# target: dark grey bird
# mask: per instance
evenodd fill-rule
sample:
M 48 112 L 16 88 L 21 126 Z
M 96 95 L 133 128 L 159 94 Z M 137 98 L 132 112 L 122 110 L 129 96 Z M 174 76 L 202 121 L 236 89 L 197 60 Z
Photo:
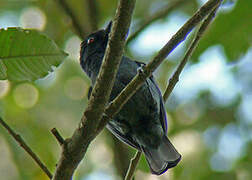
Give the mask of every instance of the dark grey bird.
M 152 75 L 151 77 L 146 80 L 142 86 L 129 100 L 115 117 L 109 121 L 106 127 L 118 138 L 125 143 L 144 153 L 150 168 L 153 174 L 159 175 L 163 173 L 168 169 L 177 165 L 181 158 L 181 156 L 177 151 L 170 141 L 167 136 L 167 126 L 166 113 L 162 96 L 158 86 Z M 106 29 L 103 29 L 91 34 L 81 43 L 80 60 L 81 66 L 92 82 L 92 86 L 94 85 L 100 69 L 107 44 L 111 26 L 111 22 Z M 111 94 L 110 99 L 111 102 L 132 79 L 137 74 L 139 69 L 144 63 L 131 60 L 127 57 L 123 56 L 119 68 Z

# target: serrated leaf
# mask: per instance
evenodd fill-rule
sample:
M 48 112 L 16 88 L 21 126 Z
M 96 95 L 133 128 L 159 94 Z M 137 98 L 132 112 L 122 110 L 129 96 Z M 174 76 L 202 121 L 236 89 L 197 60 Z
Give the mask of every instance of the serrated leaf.
M 8 28 L 7 30 L 3 29 L 0 29 L 0 79 L 8 79 L 12 81 L 23 81 L 27 80 L 32 81 L 43 77 L 47 75 L 51 71 L 53 66 L 57 67 L 60 65 L 67 55 L 66 53 L 59 49 L 55 43 L 50 39 L 41 33 L 35 30 L 27 30 L 19 28 Z
M 210 27 L 208 32 L 204 35 L 200 43 L 193 56 L 193 59 L 198 59 L 202 52 L 204 52 L 208 47 L 219 44 L 223 46 L 226 55 L 230 61 L 238 60 L 240 56 L 244 55 L 248 50 L 251 46 L 252 42 L 252 12 L 251 14 L 252 0 L 239 0 L 232 11 L 225 13 L 220 13 L 214 21 Z

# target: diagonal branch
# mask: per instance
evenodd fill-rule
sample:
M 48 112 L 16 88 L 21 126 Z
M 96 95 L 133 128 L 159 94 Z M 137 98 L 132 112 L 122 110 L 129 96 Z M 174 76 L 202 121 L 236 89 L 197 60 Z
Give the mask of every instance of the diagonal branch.
M 95 84 L 87 107 L 83 115 L 81 122 L 80 127 L 76 129 L 72 137 L 66 140 L 63 146 L 63 151 L 54 176 L 53 178 L 54 180 L 71 179 L 72 176 L 79 163 L 84 156 L 89 145 L 95 136 L 95 132 L 103 113 L 109 98 L 115 78 L 120 62 L 122 58 L 123 50 L 125 43 L 125 39 L 127 34 L 134 8 L 135 0 L 127 1 L 129 0 L 120 0 L 116 13 L 115 18 L 109 40 L 103 60 L 102 66 Z
M 88 31 L 83 27 L 82 26 L 79 22 L 77 17 L 66 2 L 65 0 L 55 0 L 62 8 L 65 12 L 70 18 L 72 22 L 73 27 L 80 38 L 81 37 L 83 40 L 88 33 Z
M 128 44 L 134 40 L 138 35 L 150 25 L 156 21 L 165 17 L 169 14 L 174 10 L 180 6 L 189 1 L 187 0 L 175 0 L 168 4 L 167 6 L 155 13 L 151 16 L 146 19 L 141 23 L 139 27 L 136 31 L 132 33 L 132 35 L 128 38 L 127 43 Z
M 56 128 L 52 128 L 54 129 L 51 129 L 51 133 L 53 134 L 60 145 L 63 145 L 65 142 L 64 138 L 62 137 Z
M 71 138 L 66 140 L 61 157 L 59 162 L 53 179 L 71 179 L 72 176 L 79 163 L 85 154 L 89 144 L 104 127 L 109 119 L 117 113 L 127 101 L 140 87 L 144 82 L 170 53 L 180 43 L 184 40 L 190 31 L 210 13 L 216 6 L 222 2 L 222 0 L 210 0 L 196 12 L 172 38 L 160 51 L 156 57 L 145 67 L 143 68 L 143 72 L 137 75 L 133 79 L 119 95 L 114 100 L 105 111 L 105 115 L 103 117 L 102 114 L 105 107 L 104 101 L 106 103 L 108 99 L 117 69 L 114 71 L 113 76 L 105 76 L 111 73 L 106 73 L 106 63 L 110 64 L 112 67 L 107 68 L 108 72 L 114 69 L 113 67 L 117 67 L 116 63 L 108 62 L 106 60 L 106 56 L 114 54 L 107 53 L 111 50 L 117 51 L 115 46 L 123 47 L 124 43 L 124 39 L 126 35 L 131 17 L 135 1 L 121 0 L 117 11 L 111 37 L 105 54 L 103 64 L 90 99 L 88 106 L 83 116 L 81 127 L 77 128 Z M 123 30 L 123 36 L 115 41 L 113 41 L 113 37 L 119 37 L 114 34 L 120 33 L 119 29 Z M 110 62 L 116 57 L 122 57 L 117 54 L 119 56 L 111 57 Z M 100 80 L 104 78 L 105 82 Z M 125 16 L 121 15 L 122 12 Z M 103 120 L 100 120 L 101 116 Z M 119 44 L 115 43 L 118 41 Z
M 199 41 L 203 35 L 206 30 L 208 26 L 211 22 L 215 16 L 216 12 L 219 7 L 220 3 L 210 14 L 202 24 L 195 37 L 195 38 L 190 46 L 187 51 L 184 57 L 174 74 L 169 81 L 168 87 L 167 88 L 163 96 L 164 102 L 166 102 L 170 94 L 173 90 L 176 84 L 179 80 L 179 76 L 185 66 L 186 63 L 190 57 L 194 50 L 197 45 L 198 45 Z M 125 180 L 131 180 L 133 176 L 135 170 L 140 158 L 141 152 L 137 151 L 134 158 L 132 159 L 128 169 L 127 176 L 126 174 Z
M 179 80 L 179 77 L 186 64 L 188 60 L 191 56 L 193 52 L 198 44 L 201 38 L 211 22 L 215 16 L 217 10 L 219 6 L 217 6 L 209 15 L 202 24 L 199 29 L 193 41 L 189 47 L 183 59 L 172 76 L 169 80 L 169 82 L 163 97 L 165 103 L 173 90 L 176 84 Z
M 123 106 L 141 86 L 144 82 L 154 71 L 161 63 L 172 51 L 175 48 L 183 41 L 184 41 L 187 36 L 195 26 L 201 22 L 206 16 L 222 2 L 222 0 L 210 0 L 204 5 L 186 22 L 168 42 L 159 52 L 153 59 L 153 60 L 144 67 L 143 68 L 143 72 L 139 74 L 136 75 L 131 81 L 121 92 L 111 103 L 106 109 L 105 112 L 106 116 L 103 116 L 102 120 L 97 130 L 97 134 L 103 129 L 109 120 L 110 119 L 117 113 L 118 113 Z
M 141 152 L 139 151 L 137 151 L 134 157 L 131 159 L 129 167 L 126 175 L 124 179 L 125 180 L 131 180 L 133 176 L 136 169 L 136 168 L 141 156 Z
M 8 132 L 19 144 L 32 158 L 45 173 L 51 180 L 52 176 L 52 175 L 48 169 L 39 158 L 25 142 L 22 137 L 18 134 L 14 132 L 15 131 L 11 129 L 5 121 L 4 123 L 4 121 L 0 116 L 0 123 Z

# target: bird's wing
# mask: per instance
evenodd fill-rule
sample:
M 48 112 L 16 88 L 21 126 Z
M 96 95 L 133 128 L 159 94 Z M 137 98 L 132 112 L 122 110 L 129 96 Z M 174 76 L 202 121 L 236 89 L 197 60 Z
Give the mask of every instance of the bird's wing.
M 112 121 L 109 121 L 106 126 L 112 134 L 116 136 L 118 139 L 131 146 L 139 150 L 140 152 L 141 150 L 141 149 L 137 142 L 132 139 L 131 137 L 126 135 L 122 133 L 116 128 L 115 127 L 111 122 Z
M 111 121 L 109 121 L 106 126 L 112 134 L 113 134 L 119 139 L 125 143 L 139 150 L 140 151 L 141 151 L 140 147 L 131 137 L 124 134 L 117 129 L 116 126 L 115 127 Z M 91 85 L 88 91 L 88 98 L 89 100 L 92 91 L 92 87 Z
M 160 120 L 163 128 L 166 133 L 167 133 L 167 126 L 166 111 L 164 106 L 164 102 L 163 99 L 162 94 L 158 86 L 156 81 L 155 80 L 153 76 L 151 76 L 150 79 L 156 88 L 158 92 L 160 99 Z
M 157 83 L 154 78 L 152 74 L 149 78 L 153 84 L 157 91 L 159 95 L 160 101 L 160 119 L 162 127 L 163 128 L 166 133 L 167 131 L 167 124 L 166 113 L 163 100 L 162 94 L 157 84 Z M 142 62 L 136 61 L 135 61 L 138 66 L 140 67 L 144 65 L 145 66 L 146 64 Z

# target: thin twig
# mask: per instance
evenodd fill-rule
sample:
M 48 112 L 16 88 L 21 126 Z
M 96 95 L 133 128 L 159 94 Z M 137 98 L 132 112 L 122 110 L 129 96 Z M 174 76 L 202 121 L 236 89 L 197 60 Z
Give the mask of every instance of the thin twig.
M 217 10 L 219 6 L 217 6 L 209 15 L 204 21 L 200 27 L 193 41 L 189 47 L 183 59 L 180 63 L 176 70 L 170 79 L 163 97 L 165 103 L 173 90 L 176 84 L 179 80 L 179 77 L 186 64 L 188 60 L 191 56 L 198 44 L 201 38 L 206 30 L 208 26 L 215 16 Z
M 141 155 L 141 152 L 139 151 L 137 151 L 134 157 L 131 159 L 129 167 L 126 175 L 124 180 L 130 180 L 132 179 L 138 163 L 140 159 Z
M 19 144 L 32 158 L 38 165 L 46 174 L 51 180 L 52 176 L 52 175 L 48 169 L 42 162 L 39 158 L 31 149 L 25 142 L 20 135 L 15 133 L 1 117 L 0 118 L 0 123 L 8 132 Z
M 66 2 L 65 0 L 55 0 L 62 8 L 65 12 L 70 18 L 72 22 L 73 27 L 80 38 L 81 37 L 83 40 L 88 33 L 87 29 L 86 31 L 85 29 L 79 22 L 77 17 Z
M 177 0 L 170 2 L 167 6 L 158 11 L 151 16 L 147 18 L 142 22 L 137 30 L 131 34 L 131 35 L 128 39 L 126 44 L 129 44 L 133 40 L 144 30 L 150 25 L 156 21 L 165 17 L 169 14 L 174 10 L 180 6 L 187 2 L 190 2 L 187 0 Z
M 62 137 L 56 128 L 52 128 L 54 129 L 51 129 L 51 132 L 55 137 L 60 145 L 63 145 L 65 142 L 64 138 Z
M 98 13 L 97 4 L 96 0 L 86 0 L 86 5 L 87 9 L 86 7 L 88 17 L 88 21 L 91 27 L 91 31 L 93 31 L 97 30 L 98 26 L 98 17 L 99 19 L 98 15 L 99 15 Z

